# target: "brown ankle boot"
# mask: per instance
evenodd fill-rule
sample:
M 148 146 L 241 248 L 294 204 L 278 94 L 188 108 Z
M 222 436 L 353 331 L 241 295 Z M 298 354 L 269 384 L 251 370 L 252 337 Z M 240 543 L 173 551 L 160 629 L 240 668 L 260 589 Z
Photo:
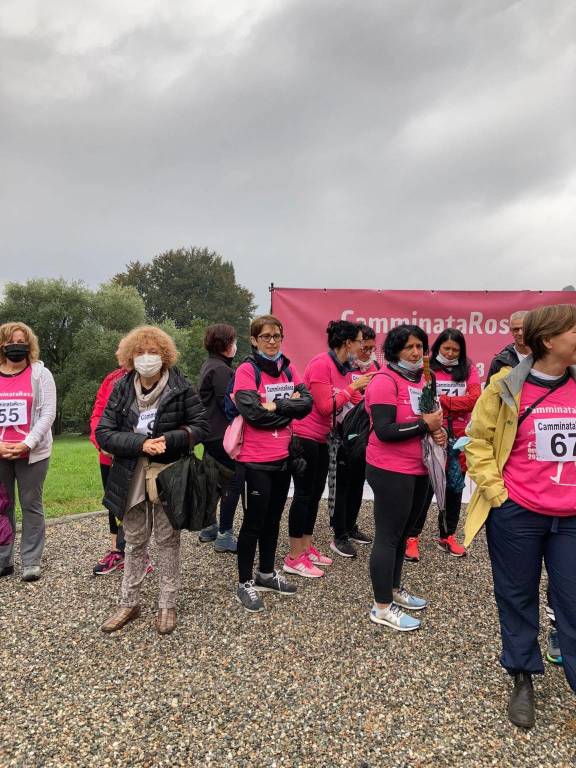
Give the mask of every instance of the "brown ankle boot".
M 160 608 L 157 613 L 155 624 L 157 631 L 161 635 L 171 634 L 174 630 L 176 626 L 176 608 Z
M 128 606 L 120 606 L 101 626 L 101 631 L 108 633 L 111 633 L 119 630 L 125 626 L 126 624 L 135 619 L 140 615 L 140 606 L 126 607 Z

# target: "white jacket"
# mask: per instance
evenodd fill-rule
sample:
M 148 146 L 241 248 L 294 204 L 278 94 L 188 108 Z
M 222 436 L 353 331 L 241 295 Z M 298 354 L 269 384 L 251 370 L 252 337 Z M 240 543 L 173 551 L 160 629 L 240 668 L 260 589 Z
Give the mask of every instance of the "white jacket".
M 30 448 L 29 459 L 29 465 L 50 457 L 53 441 L 51 428 L 56 416 L 57 395 L 54 379 L 50 371 L 45 367 L 42 361 L 32 363 L 32 390 L 33 394 L 30 431 L 23 441 Z

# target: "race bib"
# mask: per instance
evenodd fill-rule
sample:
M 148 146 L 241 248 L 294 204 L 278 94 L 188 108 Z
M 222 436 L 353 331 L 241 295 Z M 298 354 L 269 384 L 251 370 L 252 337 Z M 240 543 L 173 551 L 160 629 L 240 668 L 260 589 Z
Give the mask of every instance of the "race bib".
M 467 387 L 466 382 L 437 382 L 437 396 L 461 397 L 465 395 Z
M 536 441 L 536 460 L 551 462 L 576 462 L 576 421 L 563 418 L 555 419 L 534 419 L 534 426 Z
M 421 415 L 421 411 L 419 401 L 421 394 L 421 389 L 414 387 L 409 386 L 408 389 L 410 400 L 411 406 L 413 413 L 417 415 Z
M 140 413 L 138 423 L 135 431 L 139 434 L 146 435 L 147 437 L 151 437 L 153 433 L 155 419 L 157 412 L 157 408 L 151 408 Z
M 28 424 L 27 408 L 25 399 L 14 399 L 10 400 L 0 400 L 0 427 L 15 426 L 22 426 Z
M 284 382 L 280 383 L 270 384 L 265 385 L 265 402 L 270 403 L 281 399 L 290 398 L 294 392 L 294 384 L 291 382 Z
M 346 402 L 340 411 L 336 416 L 336 423 L 339 424 L 343 423 L 344 418 L 349 411 L 354 407 L 354 404 L 350 402 Z

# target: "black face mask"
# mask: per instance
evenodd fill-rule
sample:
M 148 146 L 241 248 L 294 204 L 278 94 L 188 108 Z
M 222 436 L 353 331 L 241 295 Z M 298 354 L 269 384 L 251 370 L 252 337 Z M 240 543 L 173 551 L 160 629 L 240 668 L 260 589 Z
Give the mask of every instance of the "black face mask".
M 12 362 L 21 362 L 26 358 L 29 352 L 29 345 L 24 343 L 11 343 L 4 346 L 4 353 L 7 359 Z

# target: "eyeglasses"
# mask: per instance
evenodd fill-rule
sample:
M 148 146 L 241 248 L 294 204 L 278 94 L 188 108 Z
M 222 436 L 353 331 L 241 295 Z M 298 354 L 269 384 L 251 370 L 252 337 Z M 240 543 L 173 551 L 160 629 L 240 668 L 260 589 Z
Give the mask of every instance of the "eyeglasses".
M 260 334 L 257 338 L 261 341 L 268 343 L 270 342 L 279 343 L 284 337 L 280 334 L 270 334 Z

